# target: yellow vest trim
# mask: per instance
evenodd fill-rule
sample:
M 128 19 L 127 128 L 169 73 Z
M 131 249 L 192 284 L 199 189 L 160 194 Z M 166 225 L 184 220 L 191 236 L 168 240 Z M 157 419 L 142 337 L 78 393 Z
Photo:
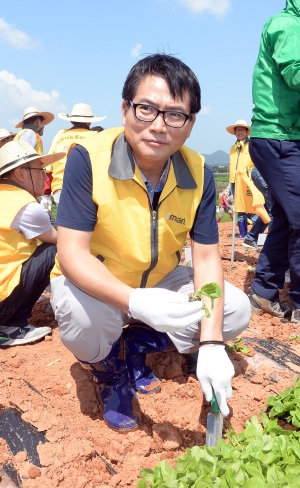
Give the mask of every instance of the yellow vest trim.
M 22 264 L 29 259 L 34 252 L 37 246 L 37 240 L 33 239 L 29 240 L 22 234 L 11 228 L 10 225 L 19 211 L 28 204 L 36 201 L 32 195 L 25 190 L 11 184 L 4 183 L 5 179 L 0 182 L 0 206 L 1 210 L 0 215 L 0 302 L 9 296 L 20 281 Z
M 52 192 L 62 189 L 63 183 L 63 177 L 67 158 L 70 147 L 75 144 L 81 144 L 87 139 L 95 136 L 96 132 L 82 128 L 78 129 L 65 129 L 60 131 L 55 137 L 51 144 L 48 154 L 52 154 L 60 152 L 65 152 L 66 156 L 62 159 L 47 167 L 47 171 L 52 173 L 53 180 L 52 178 L 51 186 Z
M 253 169 L 254 165 L 251 159 L 249 151 L 249 143 L 247 142 L 242 146 L 239 154 L 237 149 L 234 144 L 230 149 L 230 158 L 229 179 L 230 183 L 235 183 L 236 173 L 240 173 L 249 177 L 250 177 L 252 169 Z
M 41 138 L 39 134 L 35 132 L 35 135 L 37 139 L 37 142 L 34 148 L 38 153 L 39 155 L 43 155 L 43 143 Z M 27 130 L 33 130 L 31 129 L 22 129 L 22 130 L 18 132 L 14 138 L 14 140 L 19 140 L 22 133 L 23 133 Z

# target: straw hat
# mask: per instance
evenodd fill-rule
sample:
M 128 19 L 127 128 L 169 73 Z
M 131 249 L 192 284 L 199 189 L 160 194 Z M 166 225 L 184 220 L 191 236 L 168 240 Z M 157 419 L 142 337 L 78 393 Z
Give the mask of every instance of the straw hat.
M 78 103 L 73 106 L 72 111 L 70 115 L 62 113 L 59 113 L 58 116 L 59 118 L 73 122 L 82 122 L 84 123 L 95 122 L 103 120 L 107 117 L 106 116 L 98 117 L 94 117 L 92 111 L 91 107 L 89 105 L 82 103 Z
M 46 155 L 40 156 L 30 144 L 21 140 L 9 142 L 3 146 L 0 150 L 0 175 L 1 175 L 25 163 L 30 162 L 35 160 L 43 163 L 43 168 L 63 158 L 66 153 L 62 152 L 50 155 Z
M 5 138 L 13 137 L 17 134 L 15 133 L 11 133 L 6 129 L 0 129 L 0 141 L 7 139 Z
M 238 127 L 242 127 L 246 128 L 250 133 L 250 127 L 245 120 L 240 119 L 236 121 L 235 124 L 230 126 L 226 127 L 227 132 L 231 133 L 229 134 L 235 135 L 235 128 Z
M 15 127 L 16 128 L 22 128 L 23 124 L 25 123 L 26 119 L 36 116 L 40 116 L 43 117 L 44 121 L 44 125 L 46 125 L 50 123 L 54 119 L 54 115 L 52 113 L 48 112 L 41 112 L 35 107 L 28 107 L 24 110 L 23 115 L 23 120 L 18 123 Z

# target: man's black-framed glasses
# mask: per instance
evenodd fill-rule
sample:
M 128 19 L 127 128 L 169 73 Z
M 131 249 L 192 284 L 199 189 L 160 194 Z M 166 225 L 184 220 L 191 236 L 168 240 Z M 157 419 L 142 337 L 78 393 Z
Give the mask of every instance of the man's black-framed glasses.
M 129 102 L 134 111 L 135 117 L 139 120 L 145 122 L 153 122 L 157 118 L 159 114 L 162 114 L 164 122 L 167 126 L 174 128 L 182 128 L 186 122 L 191 116 L 191 114 L 188 115 L 179 111 L 171 110 L 162 111 L 150 105 L 144 104 L 136 104 L 129 100 Z

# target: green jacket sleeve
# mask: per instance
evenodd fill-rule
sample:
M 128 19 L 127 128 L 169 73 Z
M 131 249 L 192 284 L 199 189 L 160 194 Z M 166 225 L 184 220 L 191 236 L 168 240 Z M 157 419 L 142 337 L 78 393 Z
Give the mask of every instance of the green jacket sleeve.
M 300 92 L 300 26 L 298 18 L 294 19 L 290 17 L 285 20 L 281 17 L 273 20 L 269 26 L 266 26 L 266 43 L 269 47 L 271 54 L 280 74 L 289 88 L 298 92 Z

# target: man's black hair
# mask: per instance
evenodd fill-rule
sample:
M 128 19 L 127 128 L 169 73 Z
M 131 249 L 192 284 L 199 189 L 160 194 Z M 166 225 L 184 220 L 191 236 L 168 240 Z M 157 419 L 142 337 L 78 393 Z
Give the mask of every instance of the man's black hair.
M 165 79 L 171 94 L 175 98 L 182 99 L 185 93 L 188 93 L 190 97 L 190 113 L 198 113 L 201 108 L 201 92 L 199 83 L 197 78 L 193 71 L 184 63 L 174 56 L 163 54 L 154 54 L 146 57 L 136 63 L 131 69 L 127 77 L 123 87 L 122 96 L 123 100 L 133 100 L 141 81 L 147 76 L 159 76 Z
M 24 120 L 23 124 L 33 124 L 37 121 L 35 120 L 41 119 L 39 120 L 44 121 L 44 117 L 40 115 L 36 115 L 38 116 L 33 116 Z

